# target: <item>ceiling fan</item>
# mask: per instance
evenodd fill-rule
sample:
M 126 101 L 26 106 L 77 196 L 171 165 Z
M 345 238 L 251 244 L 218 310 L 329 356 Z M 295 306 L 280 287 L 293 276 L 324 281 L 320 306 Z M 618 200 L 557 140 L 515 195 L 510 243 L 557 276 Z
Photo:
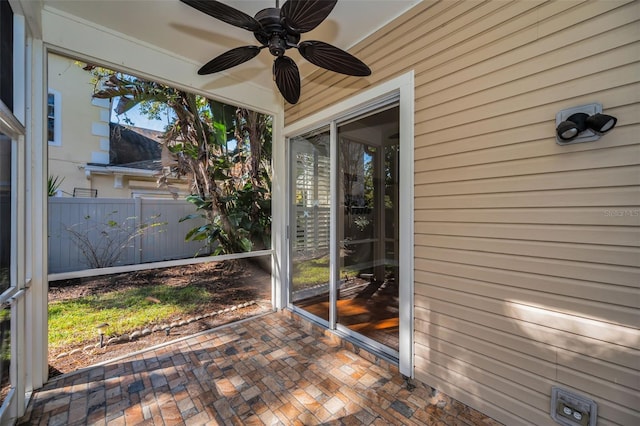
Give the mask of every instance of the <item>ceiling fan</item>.
M 197 74 L 204 75 L 219 72 L 241 64 L 255 57 L 263 48 L 268 48 L 270 53 L 276 57 L 273 66 L 274 79 L 279 90 L 287 102 L 294 104 L 298 102 L 300 95 L 300 77 L 298 67 L 292 59 L 285 55 L 286 49 L 297 48 L 301 55 L 311 63 L 331 71 L 354 76 L 367 76 L 371 74 L 370 68 L 354 56 L 341 49 L 324 42 L 311 40 L 300 42 L 301 34 L 313 30 L 330 14 L 338 0 L 287 0 L 280 9 L 278 0 L 276 0 L 276 7 L 263 9 L 252 17 L 230 6 L 215 0 L 179 0 L 204 13 L 231 25 L 253 32 L 256 39 L 260 42 L 261 46 L 243 46 L 232 49 L 214 58 L 199 69 Z

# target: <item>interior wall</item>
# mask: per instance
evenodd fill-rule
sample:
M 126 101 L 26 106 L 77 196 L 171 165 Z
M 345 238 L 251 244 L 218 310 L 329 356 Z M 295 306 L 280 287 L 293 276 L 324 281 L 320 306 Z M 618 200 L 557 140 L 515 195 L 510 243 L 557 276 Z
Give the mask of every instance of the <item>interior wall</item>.
M 424 1 L 350 50 L 372 68 L 373 75 L 363 80 L 320 70 L 304 80 L 300 103 L 285 108 L 287 126 L 404 72 L 415 70 L 415 189 L 415 312 L 414 369 L 416 378 L 507 424 L 555 424 L 549 414 L 551 386 L 560 386 L 594 400 L 598 405 L 598 425 L 640 424 L 640 364 L 639 297 L 640 269 L 640 116 L 640 1 Z M 618 117 L 617 128 L 597 141 L 560 147 L 555 140 L 555 115 L 559 110 L 595 102 L 602 103 L 605 113 Z

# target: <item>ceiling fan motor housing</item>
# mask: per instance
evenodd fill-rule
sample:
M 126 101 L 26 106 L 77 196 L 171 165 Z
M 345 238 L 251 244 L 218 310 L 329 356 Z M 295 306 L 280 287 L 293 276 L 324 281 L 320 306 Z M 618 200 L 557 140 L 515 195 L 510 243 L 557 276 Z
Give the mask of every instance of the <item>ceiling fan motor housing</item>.
M 261 24 L 262 28 L 260 31 L 254 32 L 254 35 L 261 44 L 268 47 L 271 54 L 278 57 L 283 56 L 286 50 L 296 46 L 300 39 L 300 34 L 290 32 L 286 30 L 281 20 L 280 8 L 267 8 L 260 11 L 255 15 L 255 19 Z

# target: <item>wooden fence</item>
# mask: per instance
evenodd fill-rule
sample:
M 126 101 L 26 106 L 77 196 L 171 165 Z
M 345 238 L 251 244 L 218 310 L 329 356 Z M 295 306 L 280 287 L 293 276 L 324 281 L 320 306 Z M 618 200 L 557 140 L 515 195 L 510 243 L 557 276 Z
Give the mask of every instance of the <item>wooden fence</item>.
M 185 242 L 185 236 L 190 229 L 205 223 L 202 219 L 192 219 L 179 223 L 179 219 L 195 212 L 195 206 L 183 200 L 149 199 L 71 198 L 61 198 L 51 197 L 49 201 L 48 228 L 49 262 L 49 273 L 58 273 L 82 270 L 94 267 L 89 264 L 81 246 L 74 240 L 72 231 L 90 240 L 95 248 L 110 238 L 123 240 L 142 224 L 156 224 L 127 243 L 119 258 L 112 266 L 118 266 L 181 259 L 208 254 L 202 242 Z

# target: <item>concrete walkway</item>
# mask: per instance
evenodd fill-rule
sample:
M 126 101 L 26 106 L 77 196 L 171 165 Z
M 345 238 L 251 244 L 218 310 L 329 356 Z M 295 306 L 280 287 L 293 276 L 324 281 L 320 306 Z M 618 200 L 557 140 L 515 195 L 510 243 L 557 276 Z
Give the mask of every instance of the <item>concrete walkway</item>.
M 34 394 L 26 414 L 17 424 L 42 425 L 275 425 L 479 425 L 495 425 L 499 423 L 440 393 L 433 397 L 429 388 L 419 384 L 410 391 L 396 368 L 364 351 L 357 351 L 353 346 L 289 313 L 273 313 L 193 336 L 187 339 L 56 378 Z

